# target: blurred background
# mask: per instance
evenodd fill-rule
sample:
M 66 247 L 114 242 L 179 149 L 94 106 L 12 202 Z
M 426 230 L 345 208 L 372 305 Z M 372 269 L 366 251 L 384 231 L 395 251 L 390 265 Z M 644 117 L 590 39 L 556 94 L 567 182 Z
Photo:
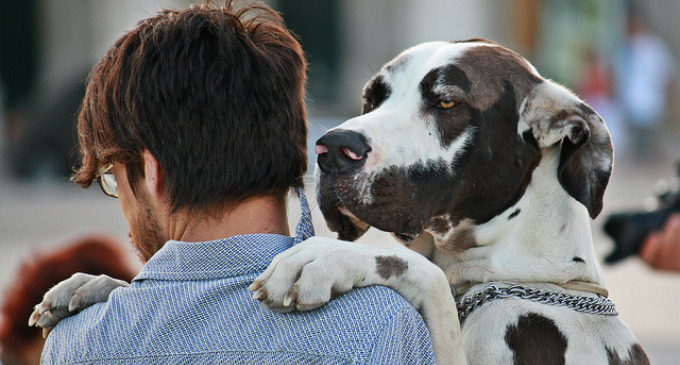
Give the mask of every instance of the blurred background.
M 489 38 L 519 52 L 536 66 L 540 73 L 573 89 L 604 117 L 612 133 L 616 152 L 614 173 L 605 198 L 605 209 L 593 224 L 597 252 L 604 258 L 613 248 L 613 241 L 602 233 L 602 224 L 610 213 L 653 209 L 659 180 L 670 181 L 676 176 L 676 162 L 680 157 L 680 119 L 680 74 L 677 61 L 680 57 L 680 2 L 661 0 L 630 1 L 618 0 L 477 0 L 271 0 L 265 2 L 282 12 L 289 26 L 299 35 L 310 62 L 307 102 L 310 122 L 310 147 L 323 132 L 360 112 L 362 84 L 385 63 L 404 49 L 424 41 Z M 192 1 L 130 0 L 0 0 L 0 302 L 15 279 L 21 263 L 40 253 L 58 248 L 91 233 L 110 235 L 128 253 L 127 228 L 116 201 L 103 195 L 96 186 L 86 191 L 68 182 L 72 164 L 77 164 L 73 123 L 89 70 L 121 34 L 161 8 L 184 8 Z M 604 268 L 611 294 L 623 319 L 630 325 L 655 364 L 676 364 L 680 358 L 680 274 L 650 270 L 636 256 Z M 372 229 L 362 242 L 388 244 L 390 237 Z M 317 230 L 329 235 L 317 208 L 314 216 Z M 316 159 L 313 146 L 310 150 L 310 172 Z M 131 251 L 129 262 L 140 267 Z

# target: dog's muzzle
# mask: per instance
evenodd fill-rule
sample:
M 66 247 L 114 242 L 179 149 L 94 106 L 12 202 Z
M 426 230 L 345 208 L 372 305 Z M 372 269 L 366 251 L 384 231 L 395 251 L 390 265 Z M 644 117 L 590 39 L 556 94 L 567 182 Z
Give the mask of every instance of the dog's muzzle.
M 331 231 L 337 232 L 340 240 L 355 240 L 365 233 L 371 225 L 383 231 L 397 233 L 405 243 L 422 233 L 425 219 L 424 214 L 427 210 L 416 202 L 421 199 L 399 198 L 414 196 L 413 183 L 404 169 L 392 168 L 370 176 L 363 171 L 370 158 L 371 147 L 368 138 L 361 133 L 349 130 L 337 129 L 328 132 L 316 142 L 317 160 L 320 172 L 317 186 L 319 207 Z
M 340 239 L 352 241 L 360 237 L 368 229 L 368 225 L 361 222 L 346 209 L 340 196 L 345 195 L 351 190 L 350 186 L 355 174 L 364 166 L 367 156 L 371 149 L 366 138 L 362 135 L 356 132 L 345 130 L 333 130 L 328 132 L 316 142 L 317 163 L 321 172 L 319 184 L 319 200 L 320 208 L 330 229 L 338 233 Z

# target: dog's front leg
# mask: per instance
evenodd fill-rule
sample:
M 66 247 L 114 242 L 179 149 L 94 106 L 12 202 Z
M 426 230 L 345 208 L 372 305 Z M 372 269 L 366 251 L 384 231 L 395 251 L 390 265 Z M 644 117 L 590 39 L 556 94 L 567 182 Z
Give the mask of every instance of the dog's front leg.
M 438 364 L 465 364 L 463 345 L 455 302 L 445 275 L 442 270 L 424 257 L 405 248 L 382 248 L 336 240 L 323 237 L 314 237 L 278 255 L 264 273 L 255 280 L 249 289 L 255 292 L 253 296 L 277 312 L 304 311 L 316 308 L 326 303 L 333 297 L 356 287 L 382 285 L 392 288 L 405 298 L 422 314 L 429 331 Z

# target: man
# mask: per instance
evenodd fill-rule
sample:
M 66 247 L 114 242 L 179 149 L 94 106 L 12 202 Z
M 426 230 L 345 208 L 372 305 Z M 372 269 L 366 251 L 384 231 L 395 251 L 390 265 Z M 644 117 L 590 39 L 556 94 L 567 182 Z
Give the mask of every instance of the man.
M 376 364 L 433 363 L 433 356 L 425 325 L 416 310 L 394 292 L 380 286 L 354 290 L 318 310 L 302 313 L 276 314 L 251 298 L 247 288 L 274 256 L 311 235 L 311 220 L 302 194 L 303 215 L 294 238 L 289 236 L 285 197 L 291 188 L 301 188 L 306 167 L 306 128 L 304 102 L 305 63 L 301 47 L 286 28 L 278 14 L 261 5 L 236 11 L 230 6 L 215 8 L 204 5 L 181 11 L 162 11 L 123 36 L 93 69 L 77 123 L 83 163 L 73 179 L 85 188 L 98 179 L 107 194 L 118 198 L 135 248 L 147 263 L 129 287 L 113 290 L 107 302 L 98 304 L 62 321 L 50 334 L 42 357 L 43 363 L 209 363 L 242 364 L 371 363 Z

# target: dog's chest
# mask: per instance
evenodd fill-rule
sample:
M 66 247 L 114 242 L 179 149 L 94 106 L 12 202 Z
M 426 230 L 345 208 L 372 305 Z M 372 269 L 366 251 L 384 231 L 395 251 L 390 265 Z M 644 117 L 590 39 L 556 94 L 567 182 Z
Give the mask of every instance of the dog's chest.
M 471 314 L 462 324 L 462 334 L 465 339 L 468 358 L 471 364 L 514 364 L 521 363 L 560 364 L 609 364 L 616 359 L 633 359 L 641 349 L 628 329 L 617 317 L 583 314 L 568 308 L 549 306 L 520 299 L 508 299 L 491 303 L 480 308 Z

